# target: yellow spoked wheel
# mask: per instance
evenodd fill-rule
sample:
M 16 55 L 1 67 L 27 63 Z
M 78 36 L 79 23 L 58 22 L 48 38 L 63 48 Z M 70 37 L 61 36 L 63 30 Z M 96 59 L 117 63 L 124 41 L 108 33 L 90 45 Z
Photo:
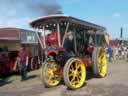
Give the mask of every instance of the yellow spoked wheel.
M 97 48 L 93 51 L 96 51 L 94 53 L 96 54 L 92 54 L 95 56 L 93 59 L 94 62 L 93 67 L 94 74 L 99 77 L 103 77 L 102 78 L 106 76 L 107 72 L 107 60 L 106 53 L 104 49 L 105 48 Z
M 105 77 L 105 76 L 107 72 L 107 60 L 105 51 L 102 47 L 99 52 L 98 59 L 98 69 L 100 77 Z
M 82 61 L 78 58 L 70 58 L 66 63 L 64 67 L 64 81 L 67 86 L 71 89 L 75 89 L 79 88 L 84 84 L 86 77 L 86 68 Z
M 60 65 L 56 64 L 57 63 L 53 60 L 48 60 L 50 61 L 47 61 L 43 64 L 41 70 L 42 68 L 41 73 L 41 77 L 42 81 L 46 87 L 52 87 L 56 86 L 60 83 L 62 76 L 55 74 L 55 73 L 60 67 Z

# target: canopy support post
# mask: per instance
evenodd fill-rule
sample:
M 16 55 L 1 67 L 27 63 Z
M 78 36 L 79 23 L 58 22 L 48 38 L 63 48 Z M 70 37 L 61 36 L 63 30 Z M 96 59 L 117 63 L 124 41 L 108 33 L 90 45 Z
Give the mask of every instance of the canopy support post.
M 57 26 L 57 30 L 58 42 L 58 46 L 61 47 L 61 44 L 60 39 L 61 41 L 60 32 L 60 26 L 58 22 Z
M 40 38 L 38 34 L 38 30 L 39 29 L 35 28 L 35 33 L 38 39 L 41 46 L 42 49 L 43 47 L 43 45 Z
M 96 33 L 97 35 L 97 30 L 94 30 L 95 34 L 95 38 L 94 36 L 95 42 L 94 41 L 95 45 L 96 47 L 97 45 L 97 38 Z
M 64 36 L 62 42 L 62 48 L 64 46 L 64 42 L 69 28 L 69 22 L 68 22 L 66 27 Z
M 46 48 L 46 44 L 45 33 L 45 27 L 43 25 L 43 38 L 44 48 Z
M 76 35 L 76 31 L 75 26 L 73 30 L 74 32 L 73 31 L 74 39 L 74 51 L 77 52 L 77 48 Z

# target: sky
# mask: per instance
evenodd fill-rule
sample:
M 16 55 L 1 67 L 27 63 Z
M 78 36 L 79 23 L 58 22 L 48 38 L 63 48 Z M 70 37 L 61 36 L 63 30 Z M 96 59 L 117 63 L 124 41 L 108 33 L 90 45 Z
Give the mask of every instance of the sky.
M 0 28 L 7 27 L 15 27 L 19 28 L 30 29 L 29 23 L 32 19 L 43 16 L 44 15 L 43 13 L 39 14 L 37 10 L 34 10 L 35 7 L 32 8 L 34 9 L 30 9 L 30 6 L 28 5 L 28 1 L 32 1 L 30 2 L 34 4 L 30 4 L 34 6 L 35 6 L 37 4 L 42 3 L 52 2 L 53 3 L 55 2 L 56 5 L 59 5 L 64 14 L 71 16 L 77 17 L 77 18 L 97 24 L 104 26 L 107 30 L 106 31 L 111 35 L 109 36 L 113 39 L 121 37 L 120 36 L 120 28 L 123 27 L 123 38 L 128 38 L 128 5 L 128 0 L 37 0 L 0 0 L 1 1 L 0 6 Z M 16 3 L 14 2 L 16 1 Z

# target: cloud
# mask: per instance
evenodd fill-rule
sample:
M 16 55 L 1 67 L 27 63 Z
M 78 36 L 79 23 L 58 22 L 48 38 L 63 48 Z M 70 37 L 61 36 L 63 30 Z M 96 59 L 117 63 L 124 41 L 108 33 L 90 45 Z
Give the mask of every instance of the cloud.
M 3 27 L 13 27 L 24 28 L 22 27 L 27 26 L 26 22 L 29 20 L 28 16 L 20 16 L 20 14 L 22 14 L 21 10 L 23 10 L 20 5 L 21 3 L 20 4 L 16 6 L 14 1 L 16 0 L 1 0 L 0 7 L 0 15 L 1 13 L 0 18 L 0 25 L 1 29 Z
M 115 12 L 112 16 L 113 18 L 117 18 L 121 17 L 121 14 L 117 12 L 116 14 Z
M 62 12 L 61 7 L 56 0 L 28 0 L 1 0 L 0 7 L 0 27 L 12 27 L 25 28 L 29 28 L 29 24 L 30 22 L 33 18 L 34 17 L 41 16 L 49 14 L 53 14 L 57 13 Z
M 30 18 L 28 14 L 28 16 L 24 15 L 26 16 L 22 16 L 22 11 L 21 14 L 19 8 L 15 7 L 16 8 L 11 7 L 7 8 L 9 7 L 2 7 L 2 8 L 1 10 L 0 8 L 1 14 L 5 14 L 4 15 L 0 15 L 0 25 L 1 29 L 3 27 L 10 27 L 25 28 L 29 28 L 29 21 L 31 20 L 31 16 Z M 3 10 L 5 11 L 2 11 Z
M 10 27 L 23 28 L 27 28 L 28 30 L 29 25 L 29 21 L 32 19 L 28 17 L 23 17 L 25 18 L 14 18 L 8 19 L 10 18 L 6 19 L 1 18 L 0 20 L 1 22 L 0 21 L 0 25 L 1 29 L 3 27 Z

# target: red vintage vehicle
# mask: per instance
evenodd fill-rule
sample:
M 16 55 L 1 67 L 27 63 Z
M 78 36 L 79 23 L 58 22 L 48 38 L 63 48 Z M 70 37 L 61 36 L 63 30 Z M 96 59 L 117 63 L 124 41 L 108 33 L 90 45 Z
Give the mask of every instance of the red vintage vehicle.
M 45 60 L 42 64 L 41 71 L 41 79 L 45 86 L 48 87 L 52 87 L 58 85 L 62 79 L 63 78 L 65 83 L 69 88 L 74 89 L 80 88 L 84 83 L 86 80 L 86 71 L 88 71 L 92 70 L 92 74 L 93 74 L 98 77 L 105 77 L 107 73 L 107 62 L 105 50 L 105 47 L 109 41 L 108 37 L 106 36 L 104 31 L 106 30 L 104 27 L 84 21 L 70 16 L 58 15 L 52 15 L 44 17 L 33 20 L 30 24 L 37 32 L 40 31 L 43 33 L 43 43 L 41 42 L 40 43 L 42 47 L 45 54 Z M 39 37 L 39 41 L 42 41 L 40 39 Z
M 8 76 L 10 73 L 19 72 L 19 68 L 17 59 L 18 53 L 18 51 L 12 51 L 8 52 L 2 51 L 0 53 L 0 76 Z M 40 61 L 38 56 L 32 56 L 34 57 L 29 57 L 29 60 L 28 65 L 29 63 L 28 69 L 29 71 L 32 70 L 38 69 L 40 66 Z
M 12 52 L 1 51 L 0 54 L 0 75 L 4 75 L 8 76 L 6 75 L 12 73 L 10 72 L 15 72 L 17 70 L 16 66 L 17 68 L 16 55 L 17 52 L 13 52 L 13 55 Z M 14 53 L 15 53 L 15 54 L 14 55 Z

